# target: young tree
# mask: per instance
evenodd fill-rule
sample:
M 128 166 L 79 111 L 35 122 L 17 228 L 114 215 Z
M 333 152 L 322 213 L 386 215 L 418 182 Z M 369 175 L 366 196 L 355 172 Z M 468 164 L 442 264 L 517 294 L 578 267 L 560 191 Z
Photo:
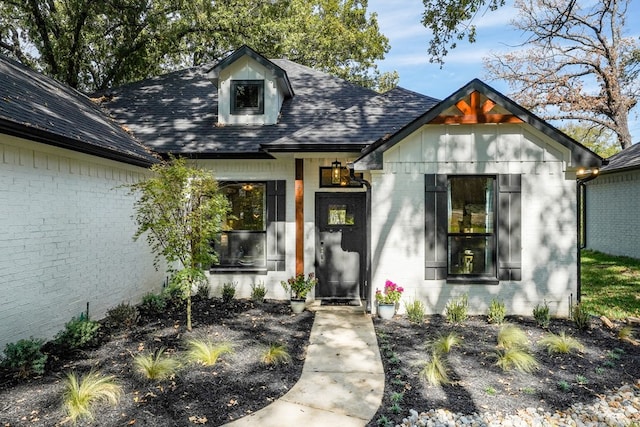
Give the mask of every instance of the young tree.
M 75 88 L 88 92 L 109 88 L 169 71 L 213 61 L 246 44 L 268 57 L 278 58 L 283 57 L 373 87 L 379 76 L 375 61 L 382 58 L 389 49 L 388 39 L 380 33 L 376 14 L 367 15 L 367 0 L 236 0 L 232 2 L 207 0 L 188 1 L 184 0 L 1 0 L 0 5 L 0 51 Z
M 637 78 L 640 64 L 638 60 L 638 43 L 634 38 L 624 37 L 625 19 L 629 0 L 610 0 L 583 3 L 572 0 L 516 0 L 516 6 L 520 11 L 518 18 L 512 25 L 530 35 L 523 49 L 507 54 L 494 54 L 485 64 L 492 78 L 506 80 L 514 90 L 512 97 L 521 104 L 538 112 L 545 120 L 578 120 L 599 129 L 608 130 L 614 133 L 621 148 L 628 148 L 632 143 L 628 122 L 630 112 L 636 105 L 640 96 L 640 83 Z
M 577 123 L 571 123 L 561 127 L 562 131 L 574 139 L 604 158 L 610 157 L 620 151 L 620 148 L 613 136 L 612 132 L 605 129 L 600 128 Z
M 135 220 L 138 227 L 133 239 L 137 239 L 144 234 L 156 258 L 156 267 L 161 258 L 165 259 L 170 268 L 178 265 L 177 279 L 187 303 L 186 313 L 187 329 L 191 331 L 191 294 L 194 286 L 204 275 L 203 270 L 216 260 L 216 256 L 212 249 L 211 242 L 215 235 L 221 231 L 222 221 L 228 210 L 228 202 L 225 196 L 218 191 L 218 184 L 210 172 L 187 166 L 185 159 L 172 159 L 168 162 L 154 165 L 151 169 L 155 176 L 130 186 L 131 192 L 140 196 L 135 205 Z

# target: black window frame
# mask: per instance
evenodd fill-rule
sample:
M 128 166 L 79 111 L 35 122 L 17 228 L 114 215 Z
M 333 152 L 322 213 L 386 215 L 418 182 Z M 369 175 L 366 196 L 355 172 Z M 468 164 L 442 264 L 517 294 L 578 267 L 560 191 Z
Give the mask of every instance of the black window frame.
M 264 80 L 231 80 L 230 97 L 230 115 L 259 115 L 264 114 Z M 236 99 L 237 101 L 236 92 L 240 86 L 250 86 L 258 88 L 257 101 L 257 107 L 240 107 L 236 106 Z
M 240 234 L 265 233 L 265 260 L 264 265 L 212 265 L 209 269 L 210 273 L 254 273 L 265 274 L 269 271 L 284 271 L 286 267 L 285 259 L 286 189 L 286 180 L 254 181 L 250 180 L 236 181 L 220 181 L 220 186 L 228 185 L 265 184 L 265 204 L 266 218 L 264 231 L 246 230 L 236 230 L 231 232 Z M 217 235 L 212 243 L 213 247 L 222 235 Z

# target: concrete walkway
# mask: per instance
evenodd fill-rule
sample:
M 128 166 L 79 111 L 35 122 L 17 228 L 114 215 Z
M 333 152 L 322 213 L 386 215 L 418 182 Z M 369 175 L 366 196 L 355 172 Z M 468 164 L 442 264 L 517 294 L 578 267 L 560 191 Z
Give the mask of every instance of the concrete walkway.
M 346 427 L 365 426 L 375 414 L 381 402 L 384 389 L 384 373 L 372 321 L 369 315 L 363 313 L 362 308 L 346 307 L 324 307 L 317 304 L 309 308 L 317 312 L 310 336 L 310 341 L 301 377 L 291 390 L 275 402 L 261 410 L 225 425 L 236 427 L 252 426 L 269 427 L 303 426 L 308 427 L 325 426 Z

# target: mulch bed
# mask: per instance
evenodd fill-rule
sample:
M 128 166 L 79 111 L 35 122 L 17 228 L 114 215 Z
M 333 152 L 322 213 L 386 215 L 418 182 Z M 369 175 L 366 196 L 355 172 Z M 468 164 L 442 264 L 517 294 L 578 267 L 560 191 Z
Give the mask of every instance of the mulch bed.
M 184 308 L 170 308 L 160 315 L 142 315 L 138 325 L 128 331 L 109 330 L 106 324 L 101 327 L 100 346 L 70 354 L 59 354 L 54 346 L 44 345 L 49 355 L 46 372 L 43 376 L 22 380 L 16 379 L 13 373 L 0 370 L 0 426 L 51 426 L 62 425 L 65 417 L 62 407 L 63 380 L 68 372 L 85 373 L 95 369 L 106 375 L 114 375 L 125 391 L 117 407 L 100 406 L 95 413 L 95 421 L 83 421 L 77 425 L 106 426 L 153 426 L 220 425 L 253 412 L 269 404 L 287 392 L 297 381 L 301 373 L 314 315 L 309 311 L 293 316 L 288 303 L 270 301 L 257 305 L 248 300 L 235 300 L 225 304 L 219 299 L 204 299 L 193 297 L 193 330 L 187 333 L 185 326 Z M 217 342 L 231 342 L 234 350 L 233 354 L 225 355 L 212 367 L 190 365 L 169 381 L 154 382 L 141 380 L 132 370 L 133 355 L 164 348 L 167 354 L 178 353 L 184 350 L 185 338 L 205 337 Z M 260 361 L 262 350 L 272 343 L 284 344 L 292 357 L 292 363 L 275 366 L 266 366 Z
M 386 375 L 384 401 L 369 426 L 381 425 L 385 418 L 395 425 L 408 415 L 411 408 L 419 412 L 440 408 L 463 414 L 490 412 L 514 413 L 518 410 L 530 407 L 543 409 L 549 412 L 561 411 L 578 402 L 590 402 L 598 396 L 625 384 L 634 384 L 640 377 L 640 348 L 617 338 L 617 331 L 604 328 L 596 318 L 592 323 L 592 328 L 585 331 L 578 331 L 570 320 L 552 319 L 549 331 L 556 333 L 563 331 L 579 340 L 585 347 L 584 351 L 572 354 L 549 354 L 546 349 L 536 344 L 548 331 L 538 328 L 532 318 L 513 317 L 506 320 L 521 327 L 527 334 L 534 354 L 540 365 L 538 370 L 530 374 L 511 371 L 505 372 L 495 365 L 496 338 L 500 326 L 488 324 L 485 317 L 473 317 L 459 325 L 448 324 L 443 316 L 432 316 L 422 326 L 415 325 L 398 315 L 388 322 L 376 319 L 374 323 L 380 346 Z M 463 338 L 461 346 L 453 349 L 447 357 L 452 384 L 440 386 L 429 385 L 418 375 L 429 358 L 428 342 L 453 331 Z

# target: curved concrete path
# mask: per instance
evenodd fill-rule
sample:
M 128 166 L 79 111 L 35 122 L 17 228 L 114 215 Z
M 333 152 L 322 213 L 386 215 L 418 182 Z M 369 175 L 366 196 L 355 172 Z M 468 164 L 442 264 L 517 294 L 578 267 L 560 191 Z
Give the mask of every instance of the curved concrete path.
M 333 426 L 348 427 L 365 426 L 375 414 L 381 402 L 384 389 L 384 373 L 371 316 L 363 313 L 362 308 L 321 306 L 315 304 L 309 308 L 316 312 L 302 374 L 298 382 L 284 396 L 261 410 L 225 425 L 239 427 L 249 426 L 272 427 L 302 426 L 306 427 Z

